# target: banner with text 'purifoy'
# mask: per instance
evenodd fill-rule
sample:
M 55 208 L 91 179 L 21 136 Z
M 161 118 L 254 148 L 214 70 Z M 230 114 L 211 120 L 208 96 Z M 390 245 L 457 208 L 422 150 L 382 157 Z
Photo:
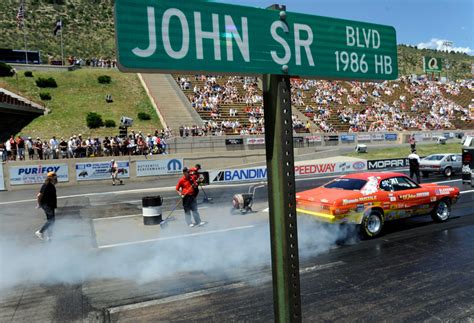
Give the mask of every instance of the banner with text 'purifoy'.
M 370 80 L 392 80 L 398 77 L 396 34 L 395 29 L 389 26 L 289 12 L 285 12 L 197 0 L 178 1 L 174 0 L 115 0 L 115 26 L 119 68 L 123 71 L 134 71 L 158 73 L 183 72 L 208 72 L 251 75 L 262 74 L 277 74 L 339 79 Z

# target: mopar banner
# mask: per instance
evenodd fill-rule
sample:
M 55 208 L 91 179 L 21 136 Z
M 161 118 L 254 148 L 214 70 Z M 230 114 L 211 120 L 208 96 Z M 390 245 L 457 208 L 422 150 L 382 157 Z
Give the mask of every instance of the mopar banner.
M 95 162 L 93 163 L 76 163 L 76 180 L 79 181 L 88 180 L 111 179 L 111 162 Z M 118 167 L 118 178 L 128 178 L 130 170 L 128 161 L 117 161 Z
M 296 143 L 303 143 L 304 141 L 304 137 L 293 137 L 293 142 Z
M 0 164 L 0 190 L 5 190 L 4 176 L 3 173 L 3 164 Z
M 58 179 L 58 182 L 65 182 L 69 181 L 68 174 L 68 168 L 67 164 L 49 164 L 47 165 L 36 165 L 14 166 L 9 166 L 10 182 L 11 185 L 36 184 L 43 183 L 46 177 L 48 172 L 54 171 L 57 175 Z
M 251 181 L 266 180 L 267 176 L 267 171 L 266 167 L 255 167 L 257 168 L 235 169 L 224 170 L 218 171 L 214 171 L 210 173 L 210 177 L 211 183 L 220 182 L 232 182 L 247 181 Z
M 144 176 L 171 175 L 169 174 L 181 174 L 183 167 L 183 159 L 162 159 L 160 160 L 142 160 L 136 162 L 136 169 L 137 177 Z
M 348 161 L 346 162 L 318 163 L 297 162 L 295 166 L 295 176 L 300 176 L 322 174 L 339 173 L 357 171 L 362 171 L 367 169 L 367 165 L 365 161 Z
M 390 141 L 396 141 L 398 138 L 397 134 L 387 133 L 389 134 L 385 134 L 385 140 Z
M 409 163 L 408 158 L 401 158 L 397 159 L 392 159 L 372 160 L 368 160 L 367 163 L 367 169 L 370 170 L 378 169 L 393 168 L 408 167 Z
M 355 135 L 341 135 L 341 141 L 344 142 L 354 142 L 355 140 Z
M 243 145 L 243 139 L 241 138 L 234 138 L 230 139 L 225 139 L 225 145 Z

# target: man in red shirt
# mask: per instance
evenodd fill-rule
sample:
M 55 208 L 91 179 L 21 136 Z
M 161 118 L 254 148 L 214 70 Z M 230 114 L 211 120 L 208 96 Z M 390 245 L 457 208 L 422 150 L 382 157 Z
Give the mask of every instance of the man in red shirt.
M 196 195 L 196 190 L 198 185 L 194 178 L 190 174 L 188 168 L 184 167 L 183 170 L 183 175 L 176 185 L 176 190 L 183 200 L 183 206 L 185 214 L 185 219 L 187 224 L 191 227 L 204 225 L 205 221 L 201 221 L 197 206 Z M 191 217 L 191 211 L 194 219 L 194 223 L 192 222 Z

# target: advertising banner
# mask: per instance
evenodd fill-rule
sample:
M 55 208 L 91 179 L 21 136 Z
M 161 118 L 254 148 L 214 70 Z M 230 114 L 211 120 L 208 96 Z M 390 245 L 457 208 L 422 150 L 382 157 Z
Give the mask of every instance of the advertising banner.
M 318 163 L 298 162 L 295 166 L 295 175 L 296 177 L 300 176 L 322 174 L 326 174 L 347 172 L 356 171 L 362 171 L 367 169 L 367 163 L 364 161 L 349 161 L 347 162 Z
M 136 162 L 136 171 L 137 177 L 146 176 L 155 176 L 164 175 L 181 174 L 183 167 L 183 159 L 161 159 L 159 160 L 142 160 Z
M 225 145 L 243 145 L 243 139 L 241 138 L 234 138 L 230 139 L 225 139 Z
M 429 73 L 433 72 L 437 73 L 441 73 L 443 64 L 443 59 L 434 57 L 424 56 L 423 58 L 423 62 L 424 72 L 429 72 Z
M 302 176 L 322 174 L 340 173 L 367 170 L 367 163 L 364 161 L 348 161 L 346 162 L 320 163 L 298 162 L 295 166 L 295 177 Z M 266 180 L 267 176 L 267 171 L 266 167 L 255 167 L 257 168 L 231 169 L 210 172 L 210 177 L 211 183 L 222 182 L 232 182 L 251 181 Z
M 396 134 L 385 134 L 385 140 L 390 141 L 396 141 L 398 139 L 398 135 Z
M 265 143 L 265 138 L 263 137 L 259 138 L 247 138 L 247 145 L 264 145 Z
M 367 163 L 367 169 L 370 170 L 382 169 L 389 168 L 393 168 L 408 167 L 409 163 L 408 158 L 399 158 L 397 159 L 392 159 L 372 160 L 368 160 Z
M 369 134 L 358 134 L 357 137 L 358 141 L 370 141 L 371 139 L 371 135 Z
M 5 190 L 4 176 L 3 173 L 3 166 L 4 165 L 0 164 L 0 190 Z
M 95 162 L 93 163 L 77 163 L 75 167 L 76 169 L 76 180 L 79 181 L 90 180 L 111 179 L 111 162 Z M 129 178 L 130 168 L 129 170 L 130 163 L 127 161 L 116 161 L 118 165 L 118 178 Z
M 46 165 L 36 165 L 14 166 L 9 167 L 10 180 L 10 184 L 13 185 L 36 184 L 43 183 L 46 178 L 48 172 L 52 172 L 53 171 L 57 174 L 58 182 L 65 182 L 69 181 L 68 174 L 68 168 L 67 164 L 50 164 Z
M 211 183 L 220 182 L 236 182 L 245 181 L 262 180 L 266 180 L 267 176 L 267 171 L 266 167 L 258 167 L 254 168 L 236 169 L 231 169 L 211 172 L 210 175 Z
M 372 140 L 376 140 L 379 141 L 384 140 L 384 134 L 378 133 L 374 134 L 372 134 Z
M 354 142 L 355 140 L 355 135 L 341 135 L 341 141 L 344 142 Z
M 304 141 L 304 137 L 293 137 L 293 142 L 296 143 L 303 143 Z
M 327 141 L 339 141 L 339 136 L 337 135 L 330 135 L 328 136 L 324 136 L 324 140 Z
M 313 135 L 315 136 L 308 136 L 307 135 L 306 140 L 308 143 L 321 142 L 322 142 L 322 136 L 318 135 Z

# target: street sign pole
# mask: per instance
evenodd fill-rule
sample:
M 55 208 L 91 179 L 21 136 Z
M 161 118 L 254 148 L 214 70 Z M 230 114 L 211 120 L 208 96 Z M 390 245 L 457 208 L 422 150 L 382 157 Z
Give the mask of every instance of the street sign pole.
M 272 266 L 274 304 L 275 322 L 301 322 L 301 312 L 299 268 L 295 190 L 292 113 L 291 106 L 291 93 L 289 76 L 281 75 L 263 74 L 263 90 L 266 154 L 268 177 L 268 189 Z

